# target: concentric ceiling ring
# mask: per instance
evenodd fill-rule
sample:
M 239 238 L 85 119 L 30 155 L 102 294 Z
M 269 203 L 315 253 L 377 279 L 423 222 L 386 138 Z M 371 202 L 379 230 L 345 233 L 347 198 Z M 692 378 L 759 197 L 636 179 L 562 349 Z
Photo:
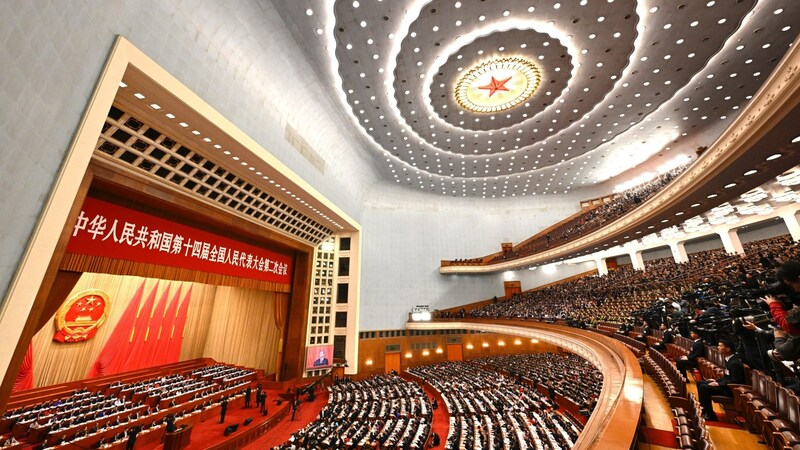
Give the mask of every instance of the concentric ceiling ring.
M 458 80 L 454 93 L 455 98 L 460 107 L 475 113 L 489 114 L 501 112 L 515 107 L 529 98 L 538 88 L 541 82 L 541 75 L 538 67 L 532 62 L 527 59 L 519 57 L 509 57 L 485 62 L 473 68 Z
M 574 51 L 565 46 L 560 38 L 534 29 L 515 29 L 490 33 L 468 42 L 447 57 L 444 63 L 437 67 L 431 67 L 429 71 L 434 74 L 421 94 L 426 101 L 426 107 L 435 125 L 446 123 L 460 131 L 487 131 L 503 129 L 513 131 L 529 119 L 533 118 L 555 104 L 566 92 L 575 69 Z M 541 81 L 539 88 L 522 104 L 498 114 L 487 115 L 463 109 L 452 93 L 466 69 L 483 65 L 490 61 L 514 57 L 536 61 Z M 504 42 L 514 42 L 513 46 L 504 47 Z M 458 149 L 444 148 L 445 150 L 458 152 Z M 426 130 L 419 130 L 423 136 Z M 441 55 L 435 58 L 443 59 Z
M 372 142 L 382 149 L 382 160 L 387 176 L 399 183 L 448 195 L 496 195 L 562 192 L 583 184 L 597 183 L 664 148 L 687 128 L 676 120 L 702 119 L 712 111 L 704 101 L 723 88 L 722 75 L 697 87 L 685 99 L 674 97 L 697 73 L 713 76 L 705 65 L 734 31 L 755 1 L 718 0 L 714 2 L 677 4 L 665 0 L 596 2 L 583 0 L 579 5 L 559 7 L 557 3 L 532 6 L 529 1 L 509 0 L 505 2 L 400 0 L 353 7 L 350 2 L 333 0 L 336 22 L 331 26 L 336 70 L 353 117 Z M 481 56 L 461 52 L 475 42 L 513 32 L 531 32 L 557 39 L 568 48 L 566 58 L 572 57 L 571 76 L 563 90 L 550 85 L 552 61 L 540 48 L 527 44 L 542 75 L 542 84 L 525 103 L 496 115 L 495 119 L 446 104 L 460 75 L 443 68 L 455 57 L 462 56 L 459 66 L 468 69 L 487 60 L 520 56 L 520 40 L 509 39 L 484 49 Z M 622 164 L 606 164 L 617 155 L 626 161 Z M 728 98 L 741 99 L 748 93 L 738 94 Z M 512 115 L 518 111 L 526 111 L 521 118 Z M 552 94 L 536 100 L 549 90 Z

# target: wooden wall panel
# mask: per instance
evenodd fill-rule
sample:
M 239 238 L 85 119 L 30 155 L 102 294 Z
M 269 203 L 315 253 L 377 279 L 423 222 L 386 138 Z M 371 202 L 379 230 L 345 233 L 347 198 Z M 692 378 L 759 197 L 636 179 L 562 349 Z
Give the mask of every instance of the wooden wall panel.
M 542 342 L 506 335 L 487 333 L 476 333 L 476 334 L 411 336 L 383 338 L 359 339 L 359 374 L 376 372 L 381 373 L 386 371 L 385 361 L 386 357 L 385 346 L 393 344 L 400 345 L 400 362 L 401 369 L 421 365 L 456 360 L 450 358 L 451 353 L 450 346 L 456 345 L 461 347 L 461 360 L 468 360 L 493 355 L 528 353 L 555 352 L 562 351 L 558 347 Z M 463 344 L 447 344 L 448 336 L 460 336 Z M 433 344 L 431 349 L 411 349 L 416 344 Z M 366 363 L 372 360 L 372 364 Z
M 386 353 L 384 360 L 384 373 L 389 373 L 393 371 L 400 373 L 402 369 L 401 368 L 401 353 Z
M 463 361 L 463 344 L 447 344 L 447 361 Z

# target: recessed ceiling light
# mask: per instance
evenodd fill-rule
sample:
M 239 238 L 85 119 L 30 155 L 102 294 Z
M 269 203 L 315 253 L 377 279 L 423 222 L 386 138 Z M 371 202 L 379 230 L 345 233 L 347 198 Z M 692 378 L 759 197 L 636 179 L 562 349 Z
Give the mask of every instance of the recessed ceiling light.
M 779 158 L 783 155 L 779 153 L 775 153 L 777 154 L 770 155 L 770 156 L 766 158 L 766 161 L 771 161 Z
M 146 97 L 142 94 L 137 92 L 137 93 L 134 94 L 134 98 L 135 97 L 139 99 L 143 99 Z
M 160 110 L 161 108 L 161 106 L 155 103 L 151 103 L 153 104 L 150 104 L 150 107 L 155 110 Z
M 714 198 L 718 196 L 716 193 L 715 193 L 708 195 L 707 198 L 712 199 L 710 198 Z
M 323 34 L 323 30 L 320 28 L 319 27 L 316 31 L 316 32 L 318 35 L 322 35 Z
M 166 113 L 165 116 L 169 119 L 174 119 L 176 116 L 174 114 L 170 113 Z
M 309 9 L 306 10 L 306 15 L 308 16 L 312 16 L 313 14 L 313 10 L 309 8 Z
M 749 176 L 754 174 L 758 172 L 757 171 L 755 168 L 744 173 L 745 176 Z
M 184 122 L 180 122 L 179 124 L 180 126 L 186 128 L 184 127 L 188 127 L 188 124 Z
M 736 186 L 736 183 L 730 183 L 726 185 L 725 184 L 724 188 L 731 188 Z
M 797 136 L 793 139 L 792 139 L 791 143 L 796 143 L 800 142 L 800 135 Z
M 121 81 L 120 80 L 119 87 L 124 88 L 126 88 L 128 85 L 125 83 Z

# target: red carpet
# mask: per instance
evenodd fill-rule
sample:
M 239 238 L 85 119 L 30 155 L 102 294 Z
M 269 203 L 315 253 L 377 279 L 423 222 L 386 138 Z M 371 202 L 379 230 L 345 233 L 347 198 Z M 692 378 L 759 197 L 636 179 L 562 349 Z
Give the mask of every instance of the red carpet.
M 446 406 L 443 401 L 437 400 L 438 404 L 438 409 L 434 410 L 433 413 L 431 426 L 431 430 L 439 435 L 440 439 L 440 446 L 443 446 L 446 441 L 449 431 L 449 413 Z M 436 398 L 433 390 L 426 386 L 422 386 L 430 399 Z
M 649 444 L 672 448 L 680 448 L 677 444 L 675 432 L 645 427 L 640 427 L 640 442 L 645 442 Z
M 268 412 L 268 416 L 262 416 L 257 408 L 253 407 L 246 409 L 240 407 L 228 409 L 225 419 L 225 423 L 219 424 L 219 414 L 213 418 L 195 425 L 192 431 L 191 441 L 187 449 L 203 449 L 221 442 L 229 438 L 237 435 L 264 422 L 270 417 L 278 412 L 279 409 L 273 400 L 277 397 L 278 391 L 267 391 L 268 399 L 267 404 Z M 224 435 L 224 431 L 227 426 L 238 423 L 240 425 L 237 431 L 226 438 Z M 242 424 L 247 417 L 253 417 L 252 423 L 246 427 Z M 255 401 L 253 399 L 250 404 L 255 405 Z
M 741 429 L 741 427 L 731 423 L 727 422 L 726 415 L 723 413 L 716 412 L 718 420 L 716 421 L 707 421 L 705 422 L 707 426 L 711 426 L 723 428 Z
M 317 396 L 313 403 L 304 402 L 300 404 L 295 417 L 295 421 L 291 422 L 291 413 L 285 417 L 273 428 L 261 437 L 244 447 L 244 449 L 252 450 L 259 449 L 268 449 L 286 442 L 292 433 L 304 427 L 308 424 L 315 420 L 319 413 L 328 403 L 328 394 L 327 390 L 323 390 Z
M 246 409 L 239 407 L 228 408 L 224 424 L 219 424 L 219 414 L 193 425 L 191 440 L 186 449 L 204 449 L 227 440 L 261 424 L 279 412 L 279 408 L 274 401 L 278 397 L 279 391 L 267 390 L 268 399 L 267 403 L 268 415 L 263 417 L 257 408 L 253 407 Z M 157 450 L 163 448 L 160 442 L 140 446 L 137 441 L 136 450 Z M 240 426 L 237 431 L 228 437 L 224 436 L 225 427 L 239 422 Z M 252 423 L 246 427 L 242 424 L 247 417 L 253 417 Z M 253 399 L 250 404 L 256 405 Z

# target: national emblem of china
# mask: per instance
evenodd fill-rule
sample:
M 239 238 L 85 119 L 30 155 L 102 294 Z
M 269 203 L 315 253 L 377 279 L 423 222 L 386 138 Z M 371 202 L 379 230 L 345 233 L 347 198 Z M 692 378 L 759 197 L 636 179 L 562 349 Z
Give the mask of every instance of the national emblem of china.
M 64 342 L 78 342 L 90 339 L 96 334 L 98 328 L 104 323 L 107 318 L 110 304 L 108 295 L 101 290 L 93 289 L 78 293 L 65 302 L 59 309 L 55 317 L 55 324 L 57 331 L 53 337 L 53 341 Z

